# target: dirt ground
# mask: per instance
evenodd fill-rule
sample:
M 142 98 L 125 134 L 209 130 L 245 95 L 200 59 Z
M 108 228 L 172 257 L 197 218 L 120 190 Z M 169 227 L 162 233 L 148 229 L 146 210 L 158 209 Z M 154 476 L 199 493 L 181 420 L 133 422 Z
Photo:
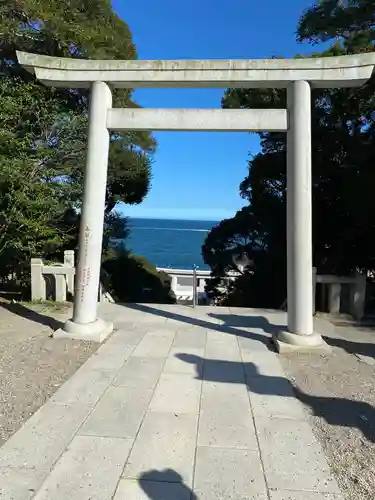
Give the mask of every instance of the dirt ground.
M 26 305 L 19 303 L 0 302 L 0 446 L 14 433 L 20 428 L 23 424 L 91 355 L 98 348 L 98 344 L 94 343 L 69 340 L 55 340 L 50 337 L 53 330 L 59 328 L 70 315 L 69 308 L 64 306 Z
M 375 500 L 375 329 L 339 326 L 324 321 L 325 340 L 332 346 L 332 354 L 323 356 L 314 354 L 286 355 L 280 356 L 280 360 L 295 386 L 297 395 L 309 411 L 315 434 L 322 445 L 331 468 L 338 481 L 346 500 Z

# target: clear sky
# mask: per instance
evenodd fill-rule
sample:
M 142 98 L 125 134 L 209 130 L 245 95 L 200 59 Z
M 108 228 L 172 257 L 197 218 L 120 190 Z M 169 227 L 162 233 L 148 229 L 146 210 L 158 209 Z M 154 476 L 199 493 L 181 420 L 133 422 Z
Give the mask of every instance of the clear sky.
M 297 53 L 308 53 L 313 51 L 312 46 L 297 44 L 295 38 L 297 22 L 303 10 L 312 4 L 314 0 L 184 0 L 113 0 L 114 9 L 130 26 L 140 59 L 223 59 L 264 58 L 272 56 L 292 57 Z M 122 205 L 120 210 L 126 215 L 136 217 L 171 218 L 217 220 L 233 216 L 243 203 L 239 195 L 238 186 L 246 174 L 249 155 L 259 151 L 259 140 L 256 134 L 240 133 L 160 132 L 154 134 L 158 142 L 158 149 L 154 156 L 152 187 L 150 193 L 141 205 L 131 207 Z M 144 107 L 220 108 L 223 89 L 138 89 L 135 93 L 135 100 Z

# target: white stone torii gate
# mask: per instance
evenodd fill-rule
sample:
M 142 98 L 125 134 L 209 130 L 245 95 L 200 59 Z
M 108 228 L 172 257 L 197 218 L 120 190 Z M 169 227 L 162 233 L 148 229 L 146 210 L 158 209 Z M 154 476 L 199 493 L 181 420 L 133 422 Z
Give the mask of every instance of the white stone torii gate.
M 311 158 L 311 88 L 333 88 L 363 85 L 372 75 L 375 63 L 375 53 L 323 58 L 251 60 L 116 61 L 110 60 L 103 61 L 61 58 L 18 52 L 18 62 L 46 85 L 70 88 L 91 88 L 88 139 L 76 285 L 73 318 L 66 323 L 63 330 L 56 331 L 54 336 L 101 341 L 110 333 L 113 326 L 97 318 L 97 303 L 100 269 L 109 143 L 109 130 L 270 131 L 287 131 L 287 268 L 288 330 L 278 332 L 274 339 L 279 351 L 325 348 L 323 338 L 313 330 L 312 261 Z M 287 110 L 133 109 L 112 109 L 112 94 L 110 88 L 138 88 L 152 88 L 192 87 L 203 88 L 287 88 Z

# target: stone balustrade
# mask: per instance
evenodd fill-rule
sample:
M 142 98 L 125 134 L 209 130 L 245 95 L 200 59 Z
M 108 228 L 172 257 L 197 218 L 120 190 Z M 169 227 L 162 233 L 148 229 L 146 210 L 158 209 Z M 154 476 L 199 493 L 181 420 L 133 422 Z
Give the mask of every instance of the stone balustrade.
M 316 275 L 316 268 L 313 268 L 313 286 L 314 312 L 315 312 L 316 284 L 322 285 L 321 302 L 320 308 L 324 310 L 327 308 L 327 312 L 334 315 L 343 312 L 350 314 L 357 320 L 363 319 L 364 314 L 366 295 L 366 280 L 365 276 L 358 274 L 354 276 L 347 276 L 349 277 L 330 275 Z M 342 308 L 342 293 L 344 285 L 349 286 L 349 298 L 346 302 L 346 307 Z
M 33 301 L 44 300 L 51 296 L 56 302 L 65 302 L 67 298 L 67 292 L 73 296 L 74 294 L 74 277 L 75 273 L 74 258 L 74 250 L 66 250 L 64 253 L 64 263 L 44 264 L 43 260 L 39 258 L 31 258 L 31 298 Z
M 76 270 L 75 269 L 75 256 L 73 250 L 66 250 L 64 253 L 64 263 L 45 264 L 41 258 L 31 258 L 31 300 L 36 301 L 43 301 L 50 297 L 57 302 L 65 302 L 67 299 L 67 295 L 74 296 L 74 290 L 75 286 L 74 282 Z M 110 294 L 103 290 L 102 284 L 100 284 L 98 294 L 98 302 L 115 302 Z
M 318 284 L 322 286 L 319 309 L 334 315 L 343 312 L 351 314 L 355 319 L 360 320 L 364 315 L 366 295 L 366 278 L 360 274 L 353 276 L 317 275 L 316 268 L 313 268 L 313 312 L 316 312 L 316 289 Z M 73 250 L 65 250 L 63 263 L 44 264 L 42 259 L 36 258 L 31 259 L 31 297 L 32 301 L 45 300 L 51 296 L 56 302 L 66 302 L 68 293 L 74 297 L 74 286 L 75 266 Z M 178 300 L 193 300 L 194 270 L 189 270 L 166 268 L 158 268 L 159 271 L 163 271 L 171 276 L 171 287 Z M 198 299 L 205 295 L 206 282 L 210 279 L 210 271 L 196 269 L 196 291 Z M 115 302 L 109 293 L 104 291 L 100 283 L 98 295 L 98 302 Z M 349 297 L 344 308 L 342 297 L 343 286 L 349 286 Z M 225 280 L 234 280 L 238 273 L 229 273 L 223 280 L 223 287 L 225 287 Z

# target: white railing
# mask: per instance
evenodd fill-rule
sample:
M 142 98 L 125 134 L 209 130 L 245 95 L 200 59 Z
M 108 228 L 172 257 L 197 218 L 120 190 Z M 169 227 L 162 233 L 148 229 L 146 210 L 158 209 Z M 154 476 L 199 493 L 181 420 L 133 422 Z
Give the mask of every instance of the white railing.
M 211 272 L 207 270 L 202 270 L 196 269 L 188 270 L 172 268 L 162 268 L 158 267 L 157 270 L 167 273 L 171 278 L 171 288 L 175 295 L 178 301 L 192 301 L 196 303 L 203 302 L 207 302 L 207 296 L 205 290 L 206 283 L 211 277 Z M 240 274 L 238 273 L 232 272 L 222 278 L 222 284 L 224 290 L 225 288 L 225 282 L 233 280 Z

